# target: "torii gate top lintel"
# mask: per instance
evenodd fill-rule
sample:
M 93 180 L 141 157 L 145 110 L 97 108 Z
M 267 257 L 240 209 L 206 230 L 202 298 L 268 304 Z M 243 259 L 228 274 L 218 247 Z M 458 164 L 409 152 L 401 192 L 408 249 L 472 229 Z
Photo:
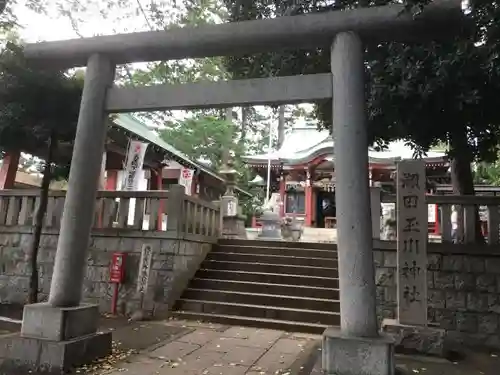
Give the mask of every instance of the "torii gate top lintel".
M 454 36 L 463 29 L 464 19 L 462 8 L 462 0 L 436 0 L 425 8 L 423 12 L 415 17 L 404 10 L 402 5 L 391 5 L 342 11 L 335 11 L 271 19 L 247 21 L 161 31 L 142 32 L 59 41 L 26 44 L 25 53 L 27 58 L 34 59 L 51 66 L 66 68 L 86 65 L 89 57 L 97 53 L 106 54 L 115 64 L 188 58 L 235 55 L 290 49 L 294 49 L 329 46 L 337 33 L 345 31 L 355 31 L 365 39 L 376 41 L 398 41 L 409 42 L 446 39 Z

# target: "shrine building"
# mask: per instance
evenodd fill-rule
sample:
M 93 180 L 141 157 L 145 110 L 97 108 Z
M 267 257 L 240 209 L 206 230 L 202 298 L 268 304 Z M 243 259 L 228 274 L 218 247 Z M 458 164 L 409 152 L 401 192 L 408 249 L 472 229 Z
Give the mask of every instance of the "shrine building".
M 335 164 L 333 152 L 334 142 L 328 130 L 318 131 L 316 124 L 300 121 L 295 123 L 291 130 L 285 137 L 281 147 L 269 154 L 249 155 L 245 156 L 244 160 L 251 169 L 258 175 L 257 179 L 266 183 L 269 159 L 271 167 L 271 200 L 274 211 L 278 211 L 281 217 L 294 216 L 308 227 L 334 227 L 336 220 L 335 193 Z M 413 158 L 413 150 L 403 141 L 396 141 L 389 144 L 386 150 L 377 151 L 373 148 L 369 148 L 369 177 L 371 186 L 380 186 L 385 193 L 395 193 L 394 176 L 397 160 Z M 433 193 L 435 186 L 449 183 L 450 179 L 449 169 L 450 165 L 444 151 L 429 151 L 425 157 L 428 189 L 428 193 Z M 438 207 L 429 207 L 429 223 L 436 222 L 438 215 Z
M 167 190 L 171 184 L 183 184 L 186 188 L 186 194 L 194 196 L 206 201 L 218 201 L 225 190 L 225 179 L 210 167 L 198 161 L 193 160 L 170 144 L 166 142 L 153 130 L 135 116 L 128 114 L 119 114 L 110 118 L 103 161 L 102 182 L 100 189 L 105 190 L 122 190 L 124 177 L 124 164 L 128 146 L 130 140 L 138 140 L 148 144 L 142 170 L 138 171 L 139 177 L 138 191 L 155 190 Z M 41 175 L 34 173 L 30 174 L 19 170 L 21 151 L 7 151 L 0 165 L 0 189 L 31 189 L 41 187 Z M 71 158 L 72 145 L 61 145 L 57 152 Z M 55 182 L 51 184 L 51 190 L 65 190 L 65 183 Z M 46 150 L 23 150 L 22 151 L 35 156 L 44 155 Z M 236 194 L 250 195 L 251 194 L 236 186 Z M 188 174 L 187 178 L 181 178 L 181 173 Z

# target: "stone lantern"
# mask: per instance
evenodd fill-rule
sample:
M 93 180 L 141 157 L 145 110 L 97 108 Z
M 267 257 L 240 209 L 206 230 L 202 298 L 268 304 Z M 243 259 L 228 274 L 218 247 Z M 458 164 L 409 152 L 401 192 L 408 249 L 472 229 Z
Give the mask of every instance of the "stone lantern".
M 221 199 L 222 231 L 222 238 L 239 238 L 246 239 L 245 216 L 240 213 L 238 199 L 234 191 L 236 183 L 237 171 L 233 168 L 233 163 L 230 161 L 224 164 L 219 172 L 226 180 L 226 190 Z

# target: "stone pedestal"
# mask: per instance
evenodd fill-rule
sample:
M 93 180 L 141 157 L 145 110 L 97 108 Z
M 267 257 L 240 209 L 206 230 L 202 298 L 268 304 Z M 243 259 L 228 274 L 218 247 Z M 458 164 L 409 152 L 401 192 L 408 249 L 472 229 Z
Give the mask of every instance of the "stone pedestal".
M 245 216 L 241 215 L 234 216 L 224 216 L 222 219 L 222 238 L 241 239 L 245 239 L 247 238 L 245 226 Z
M 395 373 L 394 355 L 394 342 L 392 338 L 384 335 L 373 338 L 353 337 L 343 335 L 339 329 L 331 327 L 327 329 L 323 335 L 322 366 L 324 373 L 328 375 L 392 375 Z
M 280 223 L 281 219 L 280 219 L 279 215 L 271 211 L 265 210 L 260 219 L 262 225 L 262 229 L 259 235 L 259 239 L 270 240 L 282 240 L 281 233 L 281 227 Z
M 0 341 L 0 375 L 7 374 L 11 375 L 32 373 L 51 374 L 60 374 L 73 368 L 111 354 L 111 333 L 97 333 L 99 318 L 98 305 L 85 304 L 74 307 L 62 308 L 54 307 L 47 303 L 39 303 L 25 306 L 22 327 L 20 335 L 9 336 Z
M 407 354 L 415 354 L 445 357 L 446 353 L 445 346 L 446 330 L 438 328 L 412 325 L 407 325 L 398 323 L 397 320 L 389 319 L 385 319 L 382 323 L 382 331 L 395 339 L 395 349 L 396 353 Z

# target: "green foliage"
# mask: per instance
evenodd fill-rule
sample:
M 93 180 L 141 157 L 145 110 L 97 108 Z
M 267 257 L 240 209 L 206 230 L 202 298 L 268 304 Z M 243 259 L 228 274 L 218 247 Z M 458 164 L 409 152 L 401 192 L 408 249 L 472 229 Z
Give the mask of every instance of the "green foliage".
M 495 163 L 479 163 L 476 168 L 474 175 L 474 180 L 475 184 L 483 184 L 496 186 L 500 186 L 500 162 L 496 161 Z
M 500 115 L 494 105 L 500 93 L 499 60 L 500 10 L 499 1 L 475 1 L 470 15 L 477 24 L 474 35 L 441 44 L 434 43 L 406 45 L 399 43 L 385 43 L 367 46 L 367 94 L 371 140 L 384 142 L 396 138 L 408 139 L 425 150 L 438 141 L 449 142 L 454 133 L 466 133 L 469 147 L 474 157 L 484 160 L 496 157 L 496 153 Z M 321 48 L 308 51 L 298 51 L 283 53 L 271 53 L 227 59 L 228 70 L 236 77 L 247 77 L 319 73 L 329 71 L 330 50 Z M 225 0 L 231 10 L 230 21 L 238 20 L 275 17 L 279 9 L 293 8 L 292 14 L 300 14 L 361 7 L 371 5 L 382 5 L 392 2 L 387 0 L 371 1 L 343 0 L 329 1 L 305 0 L 297 2 L 292 0 L 271 1 Z M 321 102 L 317 109 L 317 114 L 324 126 L 331 123 L 331 104 Z M 418 12 L 428 1 L 412 0 L 405 3 L 411 11 Z
M 230 148 L 234 154 L 240 155 L 242 151 L 239 144 L 236 141 L 236 135 L 234 131 L 234 127 L 232 123 L 213 116 L 203 116 L 201 115 L 188 118 L 181 121 L 172 121 L 167 124 L 167 128 L 160 132 L 160 136 L 168 143 L 179 149 L 193 159 L 208 162 L 211 167 L 215 170 L 219 170 L 224 148 Z
M 71 144 L 74 140 L 82 87 L 82 81 L 74 78 L 69 78 L 60 72 L 41 70 L 24 60 L 21 49 L 13 44 L 9 44 L 8 48 L 4 50 L 0 57 L 0 104 L 2 108 L 0 112 L 0 148 L 4 151 L 23 151 L 44 158 L 51 135 L 55 132 L 59 143 Z M 69 154 L 64 161 L 60 157 L 56 160 L 64 165 L 69 164 Z

